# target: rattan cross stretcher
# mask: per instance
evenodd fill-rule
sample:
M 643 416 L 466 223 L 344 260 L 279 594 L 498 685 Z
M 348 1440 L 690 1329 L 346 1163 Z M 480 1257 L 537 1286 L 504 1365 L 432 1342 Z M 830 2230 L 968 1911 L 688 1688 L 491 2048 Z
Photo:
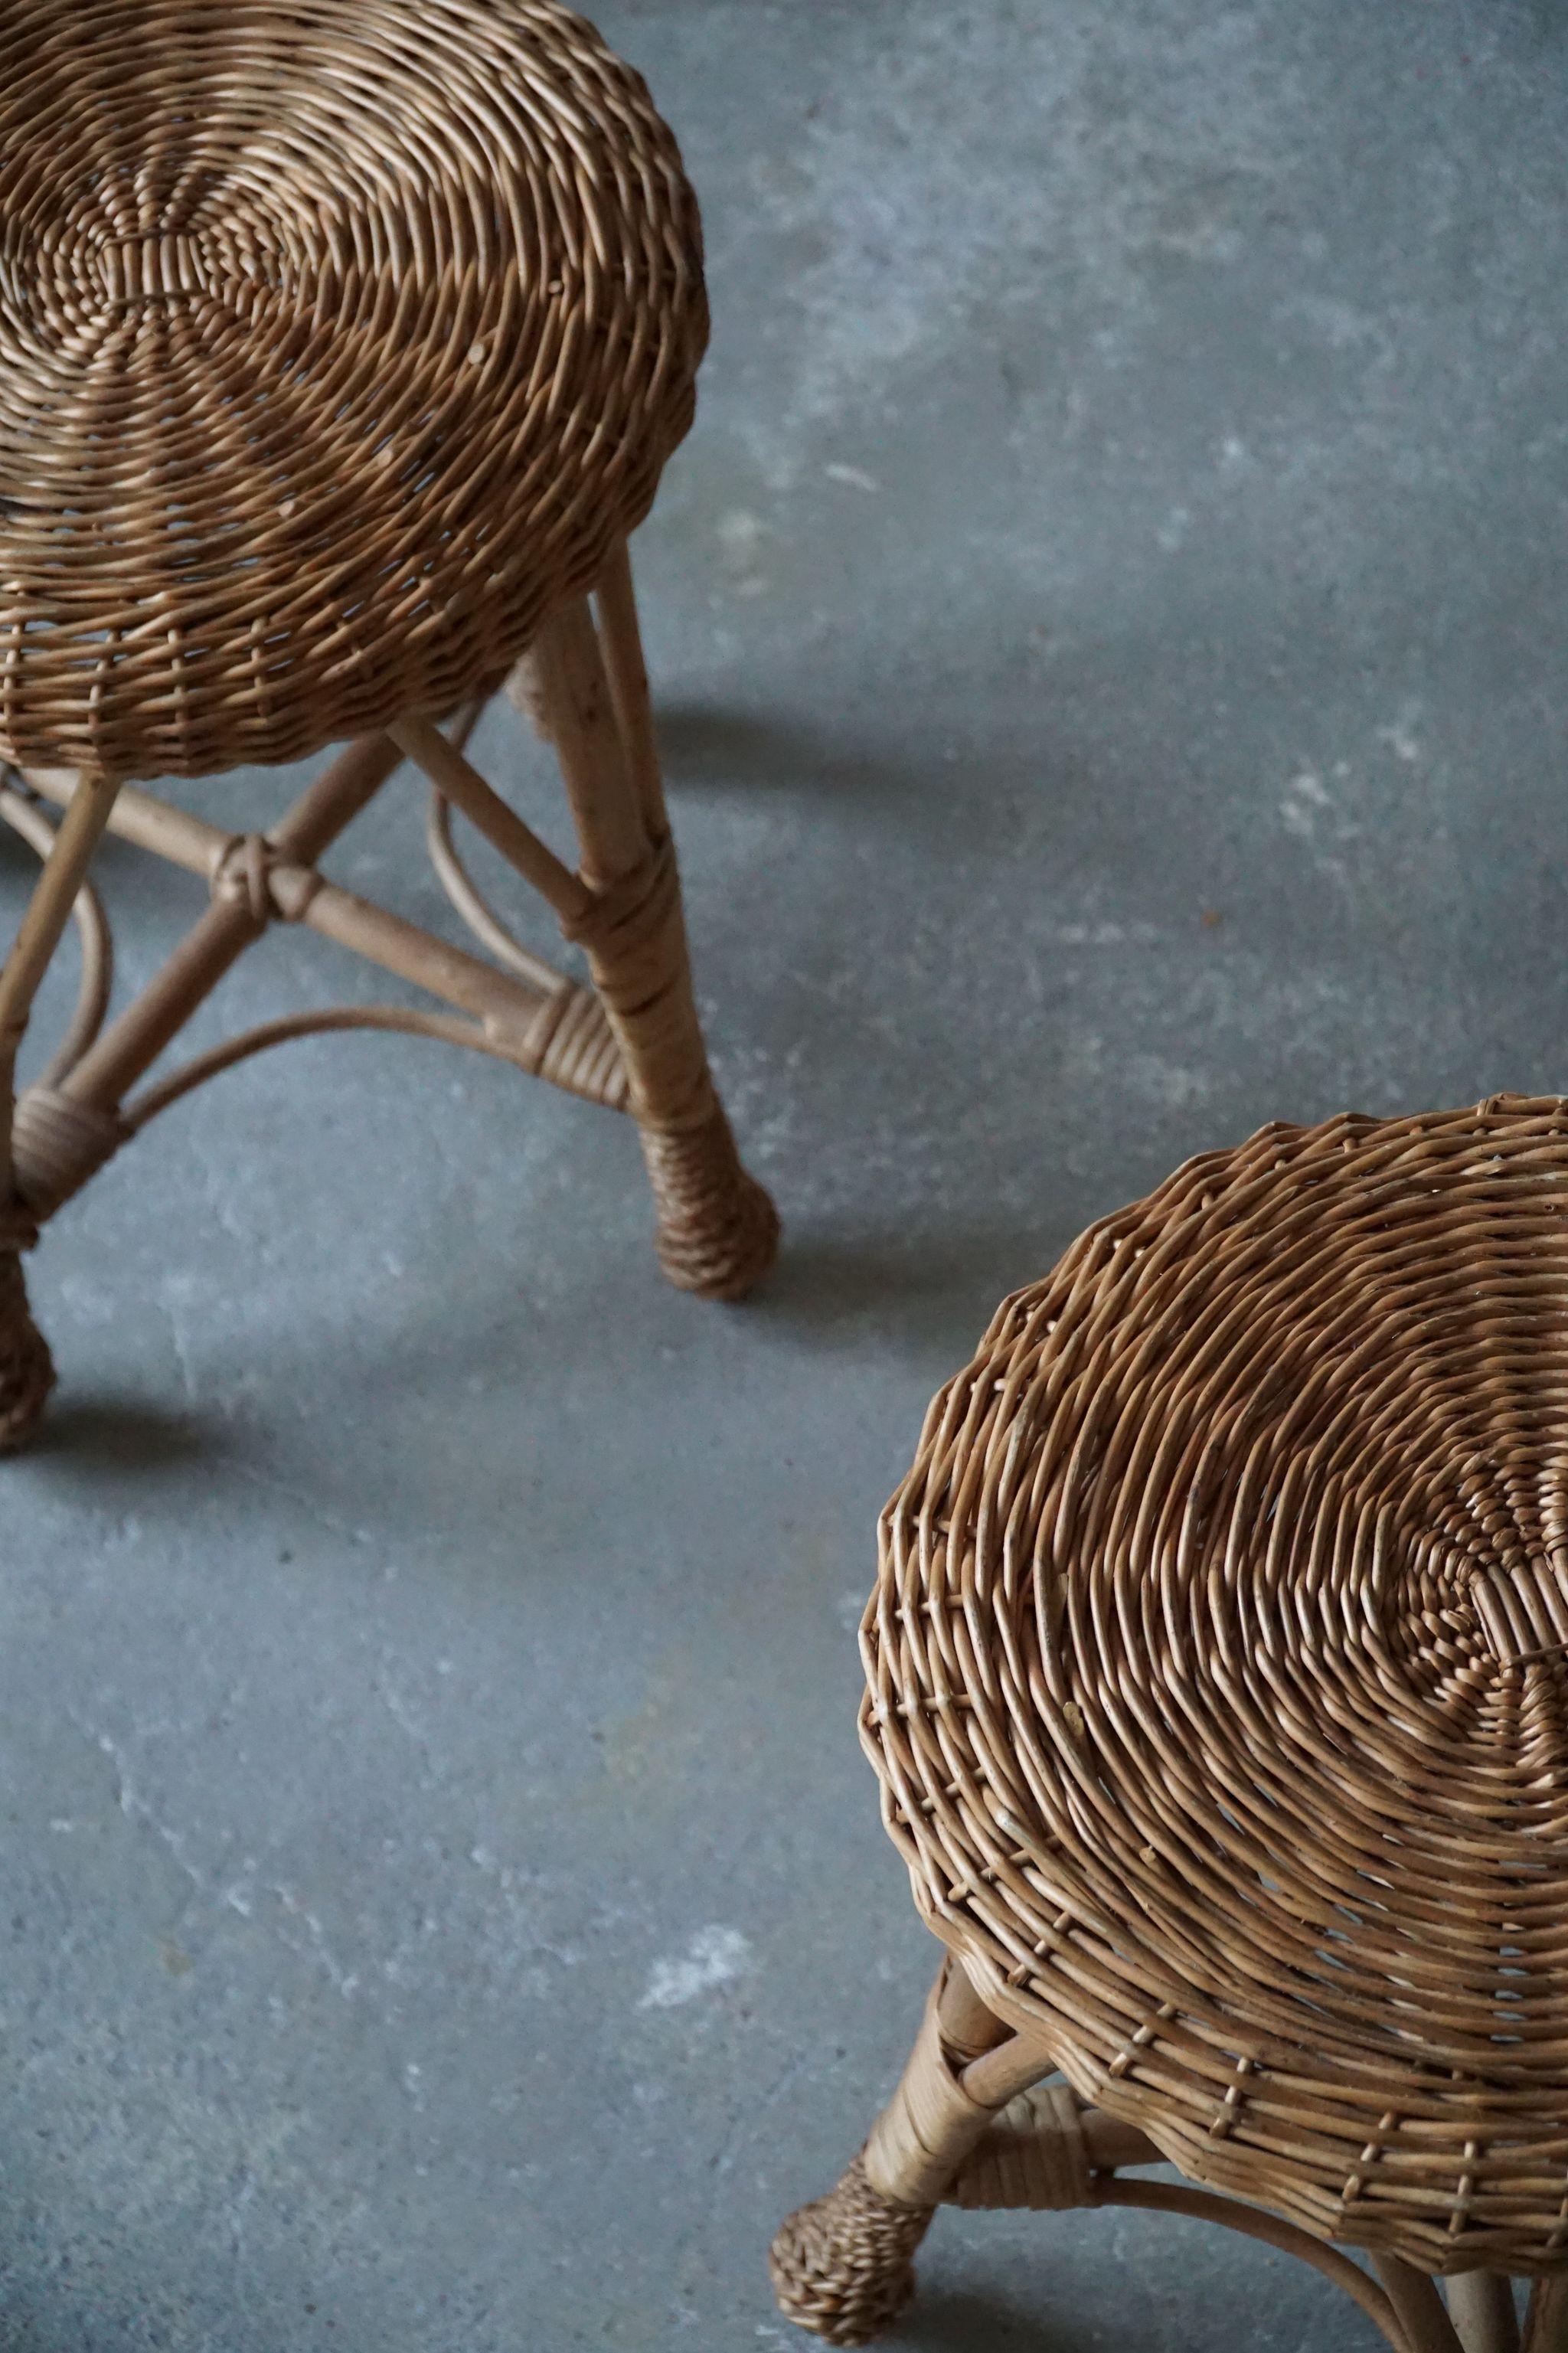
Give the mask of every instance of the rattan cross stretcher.
M 53 1378 L 19 1269 L 40 1224 L 151 1116 L 216 1071 L 285 1037 L 348 1027 L 399 1028 L 469 1045 L 637 1120 L 656 1199 L 662 1261 L 679 1285 L 735 1298 L 765 1271 L 777 1241 L 772 1204 L 742 1167 L 710 1078 L 695 1008 L 626 543 L 689 423 L 707 326 L 698 214 L 673 142 L 641 82 L 581 19 L 543 0 L 0 0 L 0 812 L 45 860 L 0 986 L 0 1444 L 26 1435 Z M 275 921 L 301 923 L 430 993 L 441 1008 L 346 1008 L 267 1025 L 140 1091 L 143 1076 L 244 949 Z M 405 758 L 429 779 L 435 867 L 487 955 L 455 947 L 325 879 L 320 859 Z M 188 869 L 208 884 L 212 903 L 147 987 L 108 1025 L 109 935 L 86 872 L 106 827 Z M 482 703 L 506 680 L 557 747 L 578 839 L 574 863 L 559 857 L 475 771 L 463 748 Z M 279 824 L 228 832 L 135 788 L 135 780 L 288 761 L 347 743 Z M 452 837 L 456 807 L 546 901 L 588 962 L 589 988 L 525 951 L 477 892 Z M 15 1100 L 16 1055 L 36 990 L 74 909 L 85 949 L 79 1013 L 45 1074 Z
M 1519 2345 L 1510 2274 L 1531 2279 L 1528 2353 L 1568 2349 L 1568 1102 L 1497 1097 L 1468 1112 L 1276 1128 L 1185 1166 L 1153 1195 L 1089 1229 L 1047 1278 L 1003 1304 L 973 1363 L 935 1398 L 913 1468 L 882 1518 L 879 1581 L 864 1622 L 864 1739 L 920 1909 L 949 1952 L 905 2078 L 840 2187 L 786 2223 L 773 2248 L 774 2285 L 789 2316 L 840 2345 L 868 2342 L 912 2293 L 911 2258 L 938 2206 L 1139 2206 L 1222 2221 L 1304 2256 L 1352 2296 L 1397 2353 L 1509 2353 Z M 1185 2183 L 1126 2178 L 1165 2158 Z

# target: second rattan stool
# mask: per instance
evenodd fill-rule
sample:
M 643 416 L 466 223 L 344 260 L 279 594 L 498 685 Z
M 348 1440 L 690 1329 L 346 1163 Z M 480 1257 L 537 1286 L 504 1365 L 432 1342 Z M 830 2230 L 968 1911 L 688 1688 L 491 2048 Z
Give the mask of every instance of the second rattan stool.
M 1303 2257 L 1354 2297 L 1396 2353 L 1510 2353 L 1519 2345 L 1510 2274 L 1531 2278 L 1528 2353 L 1568 2349 L 1568 1102 L 1500 1097 L 1458 1113 L 1265 1130 L 1242 1147 L 1191 1162 L 1150 1198 L 1089 1230 L 1048 1279 L 1004 1304 L 974 1360 L 932 1404 L 914 1468 L 882 1520 L 880 1578 L 862 1631 L 868 1685 L 861 1728 L 920 1907 L 950 1952 L 899 2091 L 838 2189 L 787 2222 L 773 2253 L 785 2313 L 838 2345 L 879 2335 L 912 2292 L 911 2257 L 937 2206 L 1139 2206 L 1222 2221 Z M 1200 2187 L 1125 2179 L 1163 2158 Z
M 13 765 L 0 812 L 46 858 L 42 877 L 0 980 L 0 1445 L 27 1434 L 53 1377 L 29 1314 L 18 1257 L 46 1219 L 149 1118 L 215 1071 L 283 1038 L 344 1027 L 397 1028 L 470 1045 L 637 1120 L 657 1202 L 662 1261 L 676 1283 L 720 1299 L 739 1296 L 771 1262 L 777 1234 L 772 1204 L 742 1169 L 711 1082 L 695 1009 L 626 545 L 689 421 L 707 326 L 697 212 L 672 140 L 636 77 L 581 19 L 543 0 L 0 0 L 0 757 Z M 431 993 L 443 1010 L 360 1007 L 271 1023 L 133 1092 L 191 1013 L 274 920 L 300 922 Z M 324 879 L 318 860 L 406 757 L 435 787 L 429 840 L 439 878 L 490 957 L 459 950 Z M 149 986 L 108 1028 L 109 936 L 85 873 L 105 827 L 187 868 L 209 883 L 213 903 Z M 461 747 L 482 703 L 507 675 L 557 747 L 578 838 L 575 866 L 554 854 L 470 765 Z M 129 780 L 294 760 L 342 738 L 353 740 L 279 823 L 231 833 L 132 787 Z M 566 980 L 512 939 L 471 883 L 450 837 L 455 806 L 544 898 L 588 960 L 594 988 Z M 85 949 L 79 1015 L 45 1075 L 13 1104 L 15 1060 L 34 995 L 74 906 Z

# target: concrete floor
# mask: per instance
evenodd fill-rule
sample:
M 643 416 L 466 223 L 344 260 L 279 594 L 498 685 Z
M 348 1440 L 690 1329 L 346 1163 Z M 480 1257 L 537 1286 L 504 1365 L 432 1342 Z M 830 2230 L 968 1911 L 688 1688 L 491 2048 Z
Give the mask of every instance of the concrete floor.
M 1260 1124 L 1563 1086 L 1568 400 L 1563 349 L 1568 13 L 1554 0 L 1345 8 L 1330 0 L 612 0 L 604 29 L 648 72 L 706 201 L 716 327 L 700 422 L 637 547 L 703 997 L 736 1123 L 788 1220 L 788 1257 L 764 1296 L 740 1311 L 700 1306 L 658 1284 L 631 1130 L 438 1046 L 363 1037 L 289 1048 L 175 1111 L 58 1220 L 33 1276 L 63 1380 L 46 1442 L 4 1472 L 0 2255 L 7 2353 L 460 2353 L 783 2348 L 763 2255 L 782 2212 L 834 2177 L 900 2063 L 934 1957 L 882 1832 L 852 1723 L 875 1509 L 908 1460 L 928 1393 L 966 1354 L 997 1297 L 1186 1154 Z M 1330 2289 L 1258 2248 L 1145 2218 L 941 2217 L 904 2353 L 1370 2348 Z M 380 984 L 291 934 L 256 953 L 207 1028 Z M 332 871 L 434 919 L 406 780 Z M 188 881 L 109 853 L 127 974 L 146 971 L 195 903 Z M 496 715 L 482 748 L 526 807 L 557 817 L 539 754 Z M 287 784 L 221 779 L 198 802 L 248 823 Z M 10 907 L 27 867 L 2 852 Z

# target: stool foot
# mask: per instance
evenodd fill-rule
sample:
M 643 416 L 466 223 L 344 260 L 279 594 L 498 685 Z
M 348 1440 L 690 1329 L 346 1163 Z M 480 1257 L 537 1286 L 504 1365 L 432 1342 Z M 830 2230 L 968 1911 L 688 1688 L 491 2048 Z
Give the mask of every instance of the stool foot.
M 780 2229 L 769 2254 L 770 2273 L 780 2310 L 795 2325 L 840 2348 L 867 2345 L 889 2329 L 910 2302 L 915 2288 L 913 2256 L 929 2226 L 934 2208 L 900 2206 L 874 2189 L 867 2177 L 863 2157 L 858 2155 L 834 2190 L 793 2213 Z
M 703 1126 L 679 1134 L 644 1126 L 641 1138 L 658 1215 L 658 1252 L 665 1275 L 677 1288 L 718 1301 L 735 1301 L 745 1295 L 775 1262 L 781 1225 L 770 1196 L 742 1165 L 724 1110 L 717 1103 Z
M 14 1451 L 26 1445 L 34 1433 L 56 1378 L 50 1349 L 32 1319 L 20 1255 L 15 1250 L 0 1250 L 0 1453 Z

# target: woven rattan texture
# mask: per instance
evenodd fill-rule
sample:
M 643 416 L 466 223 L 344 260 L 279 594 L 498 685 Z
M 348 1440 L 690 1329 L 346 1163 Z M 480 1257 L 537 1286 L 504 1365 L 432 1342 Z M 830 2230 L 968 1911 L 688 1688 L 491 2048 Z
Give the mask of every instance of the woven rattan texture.
M 576 16 L 535 0 L 0 0 L 0 751 L 21 765 L 79 766 L 127 777 L 289 759 L 412 710 L 437 713 L 505 670 L 551 605 L 590 586 L 609 550 L 647 512 L 662 464 L 689 426 L 706 324 L 698 216 L 673 141 L 639 81 Z
M 863 1630 L 869 1689 L 863 1730 L 921 1907 L 942 1937 L 976 1961 L 988 2000 L 1046 2043 L 1079 2094 L 1142 2127 L 1190 2176 L 1276 2207 L 1313 2232 L 1394 2252 L 1426 2269 L 1549 2267 L 1568 2254 L 1568 1103 L 1505 1097 L 1459 1113 L 1265 1130 L 1242 1147 L 1189 1163 L 1152 1197 L 1092 1228 L 1047 1279 L 1003 1305 L 973 1362 L 933 1403 L 914 1469 L 885 1514 L 880 1582 Z

